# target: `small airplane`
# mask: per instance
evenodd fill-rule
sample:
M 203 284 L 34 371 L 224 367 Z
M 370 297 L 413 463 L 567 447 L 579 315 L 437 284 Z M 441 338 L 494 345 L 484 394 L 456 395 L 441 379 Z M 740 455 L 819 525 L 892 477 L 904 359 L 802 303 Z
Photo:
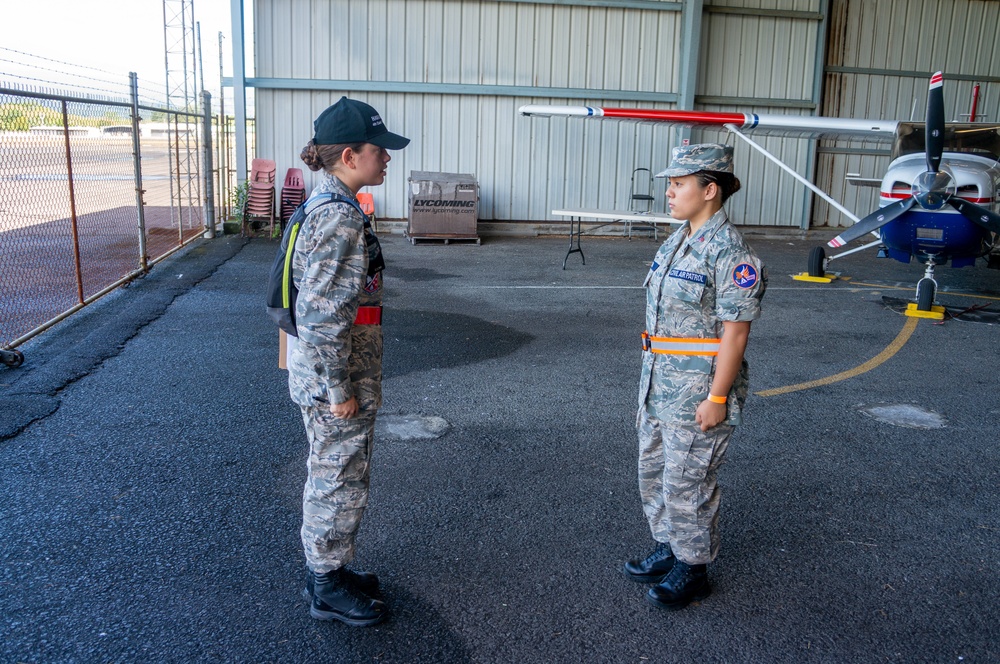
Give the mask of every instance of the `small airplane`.
M 986 256 L 989 267 L 1000 268 L 1000 125 L 984 123 L 945 123 L 942 72 L 935 73 L 930 79 L 926 121 L 923 126 L 910 122 L 672 110 L 526 105 L 518 110 L 523 115 L 609 118 L 693 126 L 720 126 L 745 141 L 855 222 L 827 244 L 835 249 L 871 233 L 879 239 L 828 257 L 823 247 L 814 247 L 808 258 L 808 278 L 824 281 L 829 261 L 879 245 L 879 254 L 908 264 L 913 257 L 926 265 L 924 277 L 917 282 L 916 303 L 906 313 L 921 317 L 943 317 L 943 309 L 934 306 L 937 288 L 933 267 L 950 262 L 953 268 L 973 265 L 978 258 Z M 891 162 L 880 184 L 880 208 L 860 219 L 743 133 L 748 132 L 806 138 L 850 137 L 892 142 Z

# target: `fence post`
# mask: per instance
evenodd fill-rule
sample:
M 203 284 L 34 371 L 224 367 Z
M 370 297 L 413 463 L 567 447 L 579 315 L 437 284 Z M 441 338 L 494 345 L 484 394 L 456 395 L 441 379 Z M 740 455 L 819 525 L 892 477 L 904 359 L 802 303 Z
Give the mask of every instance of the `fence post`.
M 212 156 L 212 123 L 211 96 L 210 92 L 202 90 L 203 104 L 203 118 L 202 122 L 204 139 L 202 147 L 203 151 L 203 166 L 202 175 L 204 183 L 204 221 L 205 225 L 204 238 L 211 238 L 215 237 L 215 201 Z
M 78 298 L 79 303 L 84 303 L 84 296 L 82 280 L 82 272 L 77 211 L 75 197 L 75 187 L 73 175 L 69 124 L 68 118 L 67 102 L 64 98 L 61 102 L 67 172 L 69 190 L 71 230 Z
M 143 195 L 145 191 L 142 186 L 140 140 L 137 76 L 136 72 L 130 72 L 129 76 L 130 84 L 131 110 L 134 171 L 136 198 L 139 239 L 139 265 L 141 270 L 148 271 L 148 260 L 146 246 L 146 236 Z

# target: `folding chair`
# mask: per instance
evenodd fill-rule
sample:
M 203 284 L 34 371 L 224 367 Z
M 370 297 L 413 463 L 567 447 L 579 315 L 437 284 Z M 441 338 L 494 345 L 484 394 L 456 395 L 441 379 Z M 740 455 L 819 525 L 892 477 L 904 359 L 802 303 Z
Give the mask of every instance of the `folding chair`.
M 281 190 L 280 197 L 280 228 L 282 232 L 295 209 L 306 199 L 306 195 L 303 175 L 301 169 L 295 168 L 290 168 L 286 173 L 284 184 Z
M 642 214 L 651 212 L 654 200 L 652 193 L 652 175 L 650 169 L 643 167 L 638 167 L 632 172 L 630 194 L 629 211 Z M 655 223 L 645 226 L 636 226 L 634 229 L 632 220 L 626 220 L 624 233 L 631 239 L 633 230 L 652 230 L 655 240 L 657 237 L 657 228 Z
M 259 220 L 267 220 L 269 224 L 269 230 L 273 232 L 275 216 L 275 189 L 274 184 L 276 165 L 273 160 L 263 159 L 253 159 L 251 165 L 251 173 L 248 180 L 249 186 L 247 198 L 243 212 L 244 236 L 251 222 Z
M 377 221 L 374 212 L 375 212 L 373 195 L 366 192 L 362 192 L 355 195 L 362 209 L 371 219 L 372 226 L 374 231 L 377 232 Z

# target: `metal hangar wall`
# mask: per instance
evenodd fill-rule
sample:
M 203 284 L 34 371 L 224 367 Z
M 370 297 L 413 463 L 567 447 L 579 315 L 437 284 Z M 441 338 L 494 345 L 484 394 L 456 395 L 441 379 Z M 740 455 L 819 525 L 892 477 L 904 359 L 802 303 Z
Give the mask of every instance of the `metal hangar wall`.
M 919 118 L 926 98 L 926 73 L 944 68 L 947 97 L 958 112 L 974 81 L 984 84 L 980 107 L 996 116 L 1000 79 L 985 74 L 1000 71 L 1000 50 L 994 38 L 1000 28 L 1000 3 L 986 0 L 894 0 L 887 2 L 848 0 L 547 0 L 254 0 L 255 71 L 245 84 L 255 89 L 258 156 L 276 159 L 280 171 L 302 165 L 297 155 L 312 135 L 312 119 L 343 94 L 367 101 L 381 111 L 389 128 L 413 139 L 408 149 L 394 154 L 386 184 L 373 191 L 381 218 L 404 218 L 407 214 L 407 175 L 417 170 L 475 173 L 481 188 L 480 218 L 496 220 L 546 220 L 557 207 L 627 208 L 634 167 L 663 168 L 672 146 L 684 139 L 729 141 L 723 132 L 673 130 L 646 123 L 521 118 L 516 109 L 526 103 L 669 108 L 906 119 L 917 96 Z M 786 174 L 736 140 L 737 173 L 745 187 L 727 206 L 737 224 L 800 228 L 849 224 Z M 845 172 L 875 173 L 888 162 L 878 147 L 770 137 L 758 142 L 858 212 L 876 205 L 874 190 L 857 191 L 842 184 Z M 663 182 L 656 182 L 656 210 L 663 210 Z
M 826 59 L 822 115 L 921 121 L 925 119 L 929 73 L 943 70 L 946 120 L 968 122 L 974 86 L 979 85 L 978 119 L 996 122 L 1000 120 L 1000 2 L 993 0 L 894 0 L 876 3 L 853 0 L 833 0 L 830 19 L 830 35 Z M 816 184 L 861 216 L 879 205 L 876 190 L 845 183 L 848 172 L 866 177 L 881 177 L 889 163 L 888 148 L 857 143 L 824 143 L 819 148 Z M 851 225 L 823 201 L 817 198 L 813 219 L 823 224 L 829 215 L 832 225 Z

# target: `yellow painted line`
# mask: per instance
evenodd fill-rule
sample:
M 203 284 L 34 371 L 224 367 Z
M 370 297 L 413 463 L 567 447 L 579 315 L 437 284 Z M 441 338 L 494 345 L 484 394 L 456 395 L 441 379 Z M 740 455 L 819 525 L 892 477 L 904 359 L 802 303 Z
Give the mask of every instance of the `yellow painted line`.
M 1000 297 L 996 296 L 990 296 L 966 293 L 955 291 L 947 291 L 938 289 L 937 294 L 940 296 L 951 296 L 998 301 L 1000 301 Z M 859 282 L 853 282 L 853 286 L 861 286 L 881 290 L 903 290 L 914 291 L 916 287 L 907 287 L 884 285 L 874 284 Z
M 756 392 L 755 396 L 768 397 L 809 389 L 842 381 L 865 373 L 884 363 L 899 351 L 908 340 L 916 328 L 919 318 L 907 318 L 902 329 L 894 340 L 881 352 L 875 357 L 853 369 L 824 378 L 802 383 Z
M 861 282 L 852 282 L 850 286 L 859 286 L 881 290 L 902 290 L 915 291 L 915 286 L 896 286 L 885 284 L 876 284 Z

